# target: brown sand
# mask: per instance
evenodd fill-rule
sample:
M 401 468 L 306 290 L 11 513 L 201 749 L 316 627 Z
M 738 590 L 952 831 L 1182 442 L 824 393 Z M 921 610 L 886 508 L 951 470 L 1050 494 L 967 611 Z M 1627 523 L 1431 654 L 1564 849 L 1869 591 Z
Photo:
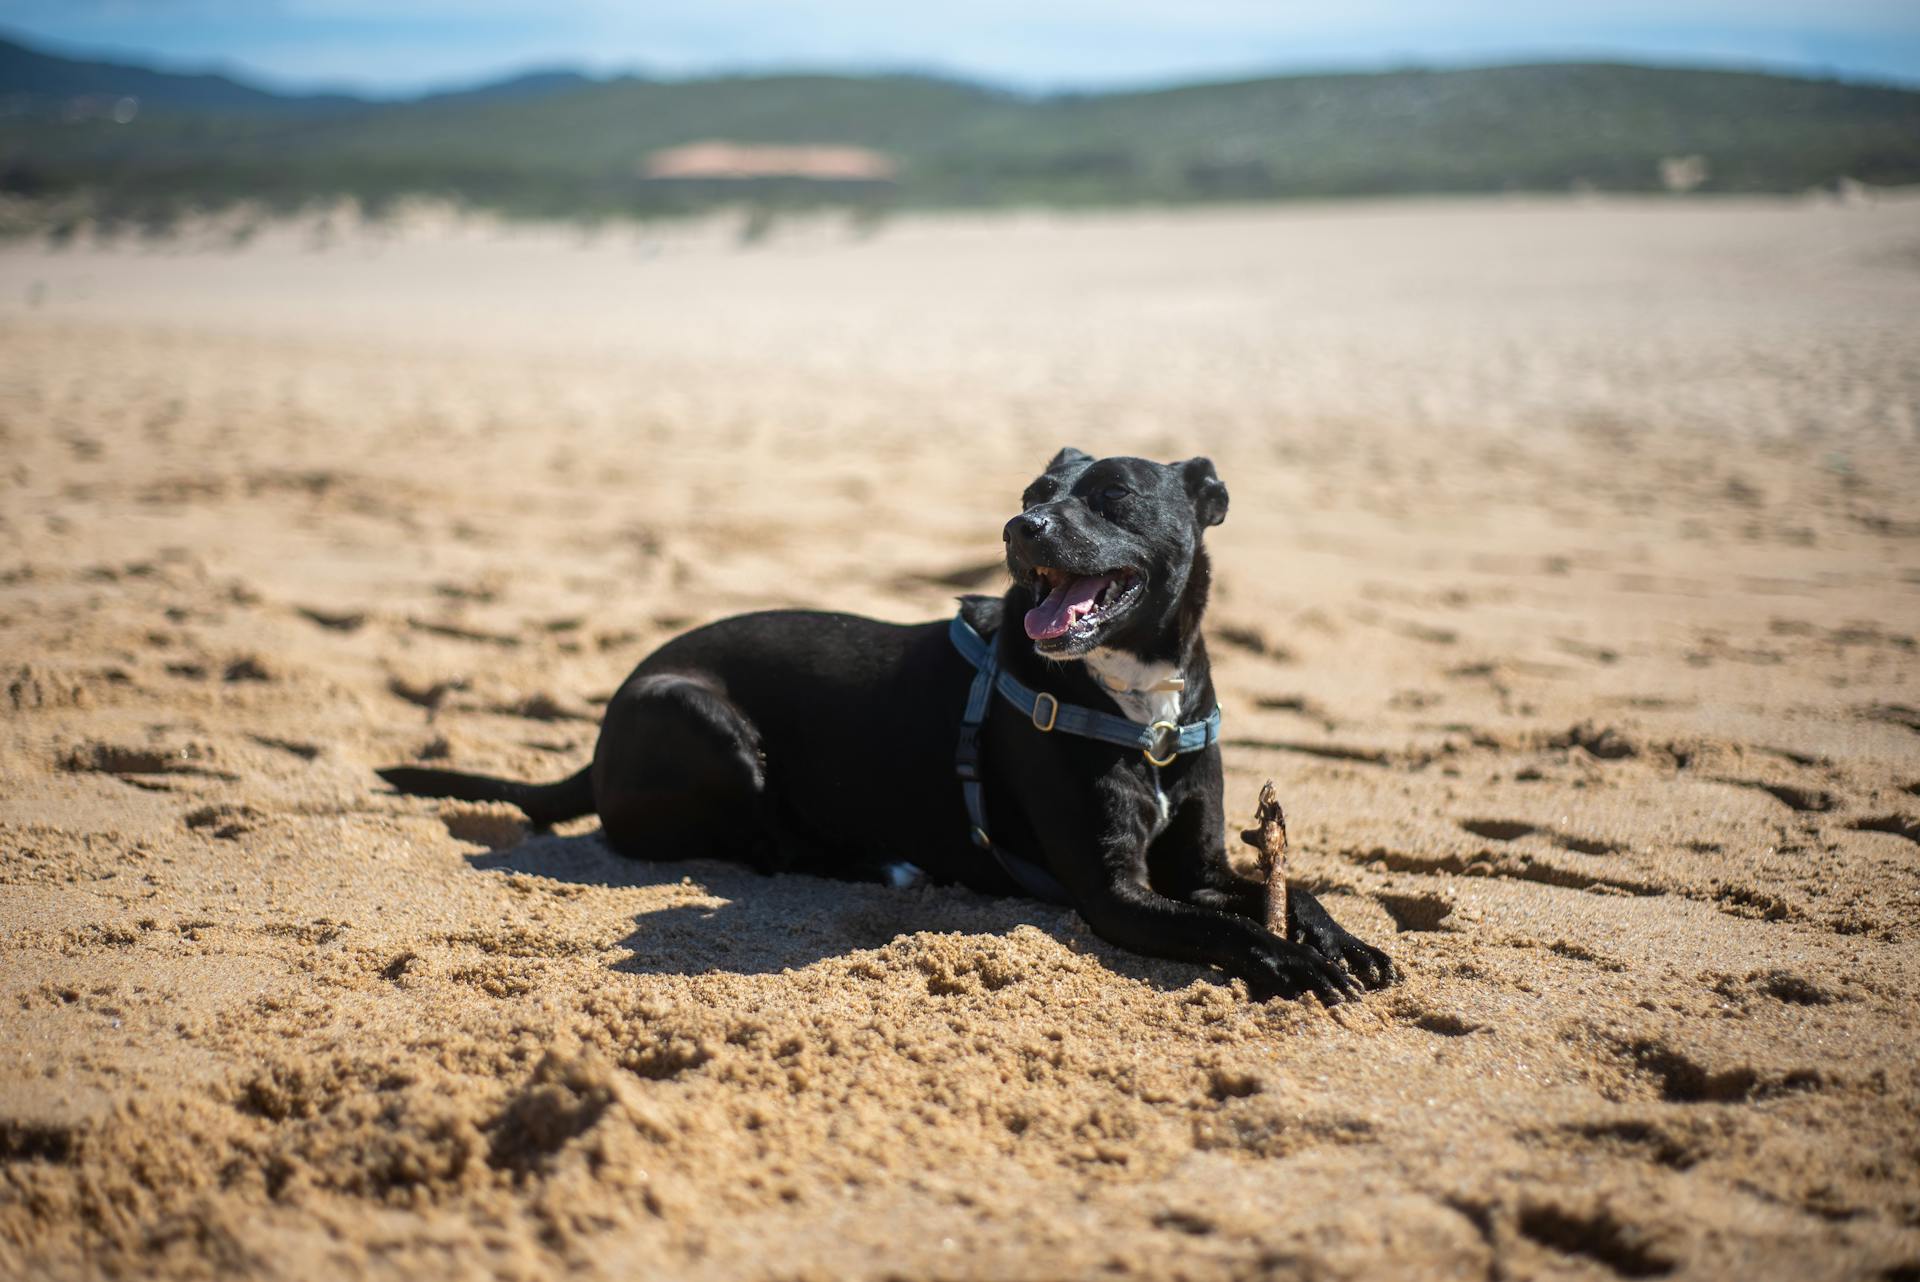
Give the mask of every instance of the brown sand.
M 1465 203 L 1092 218 L 911 221 L 864 242 L 826 226 L 742 252 L 716 230 L 594 238 L 470 229 L 388 238 L 275 233 L 240 253 L 167 246 L 0 251 L 0 1001 L 0 1276 L 551 1276 L 564 1266 L 607 1278 L 1638 1276 L 1920 1277 L 1920 503 L 1920 206 Z M 1061 446 L 1215 458 L 1232 491 L 1212 618 L 1234 832 L 1271 775 L 1289 811 L 1294 873 L 1405 968 L 1407 981 L 1349 1011 L 1249 1002 L 1217 975 L 1108 948 L 1069 913 L 947 889 L 892 890 L 608 855 L 586 822 L 531 839 L 509 810 L 388 796 L 369 768 L 413 757 L 552 778 L 585 759 L 600 698 L 650 646 L 694 621 L 789 602 L 931 619 L 962 589 L 995 586 L 999 526 L 1039 461 Z

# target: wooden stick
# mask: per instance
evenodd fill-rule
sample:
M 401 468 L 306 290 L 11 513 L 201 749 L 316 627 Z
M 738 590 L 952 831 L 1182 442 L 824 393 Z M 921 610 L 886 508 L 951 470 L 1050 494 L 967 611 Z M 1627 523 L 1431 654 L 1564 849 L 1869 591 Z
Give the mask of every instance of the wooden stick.
M 1259 851 L 1259 867 L 1267 887 L 1267 908 L 1266 925 L 1270 931 L 1285 938 L 1287 930 L 1287 889 L 1285 859 L 1287 844 L 1285 816 L 1272 780 L 1268 780 L 1260 791 L 1254 827 L 1241 832 L 1241 840 Z

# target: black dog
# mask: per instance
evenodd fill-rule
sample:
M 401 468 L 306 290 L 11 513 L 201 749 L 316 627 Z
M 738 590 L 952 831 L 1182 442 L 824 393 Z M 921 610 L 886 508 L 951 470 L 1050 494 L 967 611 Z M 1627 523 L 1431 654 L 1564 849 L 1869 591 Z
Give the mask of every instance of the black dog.
M 1003 598 L 963 597 L 958 620 L 901 626 L 848 615 L 790 611 L 733 616 L 675 638 L 645 659 L 609 701 L 591 766 L 562 782 L 538 785 L 405 766 L 379 772 L 403 793 L 514 803 L 540 826 L 596 811 L 611 846 L 642 858 L 712 856 L 840 878 L 877 878 L 888 865 L 908 860 L 934 880 L 1005 896 L 1024 893 L 1069 902 L 1101 937 L 1136 952 L 1214 965 L 1244 980 L 1257 998 L 1313 993 L 1331 1004 L 1393 979 L 1390 959 L 1341 929 L 1306 890 L 1290 887 L 1286 939 L 1264 929 L 1264 886 L 1233 871 L 1226 853 L 1215 696 L 1200 627 L 1211 576 L 1201 533 L 1225 518 L 1228 492 L 1204 457 L 1171 465 L 1062 450 L 1030 486 L 1004 534 L 1013 583 Z

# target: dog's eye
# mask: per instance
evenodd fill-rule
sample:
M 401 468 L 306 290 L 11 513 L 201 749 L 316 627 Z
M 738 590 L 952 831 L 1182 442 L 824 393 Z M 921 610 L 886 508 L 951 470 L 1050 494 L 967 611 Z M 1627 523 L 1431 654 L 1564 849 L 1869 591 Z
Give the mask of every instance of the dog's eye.
M 1127 487 L 1120 485 L 1111 485 L 1102 490 L 1100 496 L 1103 502 L 1109 504 L 1116 503 L 1128 497 L 1132 493 Z

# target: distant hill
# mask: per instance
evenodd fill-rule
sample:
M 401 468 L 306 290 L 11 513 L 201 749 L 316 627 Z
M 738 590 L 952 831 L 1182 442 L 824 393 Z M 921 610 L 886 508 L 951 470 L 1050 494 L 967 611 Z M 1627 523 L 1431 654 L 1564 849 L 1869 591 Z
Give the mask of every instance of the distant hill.
M 0 41 L 0 190 L 46 196 L 88 193 L 101 211 L 128 215 L 249 198 L 280 206 L 348 194 L 374 205 L 410 193 L 433 193 L 517 213 L 566 216 L 668 210 L 700 199 L 638 177 L 648 152 L 691 141 L 858 144 L 890 153 L 901 175 L 888 200 L 905 206 L 1078 205 L 1508 191 L 1657 191 L 1674 180 L 1707 192 L 1791 192 L 1850 179 L 1882 185 L 1920 183 L 1920 92 L 1753 73 L 1590 64 L 1285 76 L 1142 91 L 1032 97 L 953 80 L 904 75 L 754 75 L 685 80 L 593 79 L 560 70 L 402 102 L 278 95 L 230 80 L 54 57 Z M 85 95 L 138 98 L 138 113 L 128 122 L 68 107 Z M 807 199 L 797 186 L 762 198 Z
M 470 88 L 444 92 L 434 96 L 442 98 L 462 98 L 467 100 L 532 98 L 582 89 L 597 83 L 593 78 L 572 70 L 559 69 L 521 73 L 506 79 L 480 83 Z
M 365 104 L 344 95 L 281 95 L 216 74 L 166 72 L 131 64 L 73 59 L 40 51 L 0 37 L 0 102 L 11 115 L 63 111 L 75 98 L 136 99 L 143 107 L 221 111 L 255 111 L 275 113 L 325 111 Z

